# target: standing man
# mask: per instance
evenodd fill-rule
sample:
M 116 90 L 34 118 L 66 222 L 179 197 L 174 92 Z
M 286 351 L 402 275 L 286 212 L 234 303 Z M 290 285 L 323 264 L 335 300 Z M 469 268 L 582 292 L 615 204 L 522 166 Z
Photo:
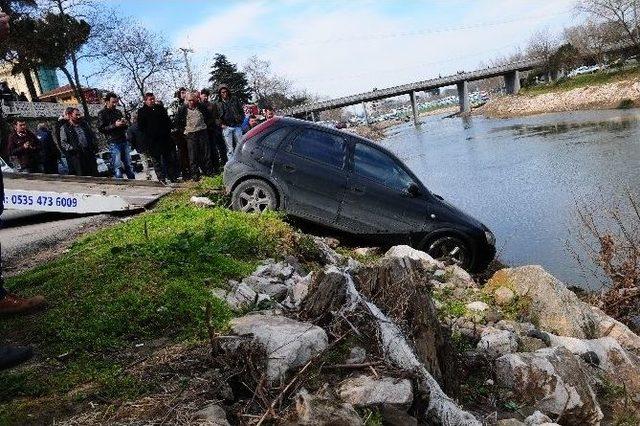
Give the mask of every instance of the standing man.
M 44 174 L 58 174 L 58 161 L 60 157 L 60 152 L 46 123 L 38 123 L 36 136 L 39 142 L 39 147 L 41 156 L 42 170 Z
M 105 97 L 105 106 L 98 114 L 98 130 L 106 136 L 109 144 L 114 170 L 115 177 L 119 179 L 123 178 L 122 168 L 128 179 L 135 179 L 135 174 L 133 170 L 130 155 L 131 149 L 126 138 L 126 132 L 128 124 L 121 111 L 116 108 L 119 100 L 118 96 L 114 93 L 109 92 Z
M 98 176 L 97 165 L 95 156 L 96 150 L 95 136 L 89 125 L 83 120 L 80 111 L 75 107 L 69 116 L 69 121 L 62 126 L 60 133 L 60 138 L 61 148 L 65 154 L 71 172 L 72 169 L 74 175 L 81 176 Z
M 219 97 L 216 106 L 218 111 L 219 121 L 226 146 L 227 152 L 227 157 L 230 159 L 238 143 L 239 144 L 242 138 L 242 131 L 241 127 L 244 117 L 243 107 L 241 103 L 236 97 L 231 94 L 229 87 L 225 85 L 221 85 L 218 90 Z
M 209 112 L 210 118 L 207 124 L 212 162 L 215 174 L 219 173 L 221 168 L 226 162 L 226 149 L 220 128 L 218 124 L 217 109 L 214 103 L 210 102 L 211 91 L 205 88 L 200 91 L 200 102 Z
M 171 105 L 172 116 L 171 114 L 172 122 L 172 138 L 177 148 L 177 157 L 175 162 L 178 166 L 183 180 L 187 180 L 190 179 L 190 174 L 189 157 L 186 140 L 183 134 L 178 127 L 177 119 L 178 113 L 185 103 L 185 97 L 187 93 L 186 88 L 182 87 L 174 93 L 175 98 Z
M 213 176 L 213 167 L 208 136 L 208 132 L 206 123 L 210 120 L 210 114 L 206 107 L 199 103 L 199 94 L 196 92 L 187 93 L 185 100 L 185 105 L 178 111 L 176 120 L 178 127 L 185 136 L 187 143 L 191 173 L 192 178 L 198 182 L 201 173 L 209 176 Z
M 138 125 L 141 136 L 141 140 L 140 147 L 143 152 L 151 157 L 158 180 L 164 182 L 168 179 L 172 182 L 176 182 L 176 174 L 173 165 L 173 157 L 175 150 L 171 137 L 171 121 L 166 110 L 162 105 L 157 103 L 154 93 L 147 93 L 144 100 L 144 104 L 138 111 Z
M 19 172 L 36 173 L 40 172 L 39 159 L 38 141 L 35 135 L 27 127 L 25 119 L 17 119 L 14 124 L 14 132 L 9 136 L 8 143 L 8 148 L 9 156 L 15 156 L 19 166 Z

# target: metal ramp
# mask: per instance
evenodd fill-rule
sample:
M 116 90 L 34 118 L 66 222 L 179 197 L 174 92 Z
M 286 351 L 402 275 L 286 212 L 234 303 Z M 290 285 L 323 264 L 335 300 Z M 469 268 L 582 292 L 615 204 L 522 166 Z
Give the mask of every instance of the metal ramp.
M 8 210 L 21 210 L 81 214 L 132 211 L 143 209 L 175 189 L 157 182 L 132 180 L 120 180 L 116 179 L 35 174 L 22 174 L 6 173 L 4 177 L 5 194 L 4 203 L 4 208 Z

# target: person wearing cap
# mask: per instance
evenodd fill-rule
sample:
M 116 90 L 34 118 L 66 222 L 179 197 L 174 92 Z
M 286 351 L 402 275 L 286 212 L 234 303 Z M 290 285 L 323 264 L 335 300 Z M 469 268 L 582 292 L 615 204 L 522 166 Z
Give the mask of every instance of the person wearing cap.
M 240 142 L 242 138 L 242 131 L 241 126 L 244 119 L 244 112 L 240 100 L 235 97 L 227 85 L 222 84 L 218 89 L 218 98 L 216 105 L 218 111 L 219 123 L 222 129 L 222 133 L 225 143 L 227 151 L 227 157 L 231 158 L 236 147 Z

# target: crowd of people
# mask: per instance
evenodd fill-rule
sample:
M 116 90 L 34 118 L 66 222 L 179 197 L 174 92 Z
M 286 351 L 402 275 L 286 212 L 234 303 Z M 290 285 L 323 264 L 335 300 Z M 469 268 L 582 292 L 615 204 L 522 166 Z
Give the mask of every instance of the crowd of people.
M 254 105 L 243 105 L 226 85 L 221 85 L 216 94 L 216 99 L 211 101 L 211 90 L 192 91 L 182 88 L 177 91 L 171 115 L 153 93 L 145 94 L 142 106 L 127 117 L 118 107 L 120 100 L 116 93 L 106 93 L 104 100 L 104 108 L 98 113 L 96 129 L 105 137 L 109 149 L 113 174 L 117 178 L 136 179 L 131 159 L 131 150 L 135 149 L 146 157 L 146 163 L 152 162 L 158 180 L 162 182 L 193 179 L 218 174 L 241 140 L 242 135 L 265 119 L 274 118 L 273 108 L 264 109 L 261 115 Z M 69 174 L 80 176 L 98 176 L 95 154 L 98 150 L 98 141 L 93 129 L 77 108 L 67 107 L 52 131 L 45 122 L 38 125 L 36 133 L 31 132 L 23 119 L 14 120 L 12 133 L 9 137 L 5 154 L 12 160 L 19 172 L 58 174 L 58 161 L 64 158 Z M 150 179 L 149 167 L 146 178 Z
M 182 88 L 177 92 L 174 113 L 171 117 L 161 102 L 157 101 L 153 93 L 145 93 L 143 105 L 129 118 L 118 109 L 119 97 L 114 93 L 108 93 L 104 99 L 104 108 L 98 113 L 97 130 L 104 135 L 109 146 L 115 177 L 135 179 L 130 155 L 132 147 L 144 154 L 153 162 L 157 178 L 161 181 L 175 181 L 179 178 L 197 180 L 203 175 L 217 174 L 232 155 L 243 134 L 260 123 L 261 119 L 273 119 L 274 109 L 266 108 L 260 118 L 256 107 L 243 105 L 225 84 L 218 88 L 216 101 L 211 100 L 211 93 L 207 88 L 197 92 Z M 24 119 L 15 119 L 3 156 L 13 159 L 20 172 L 57 174 L 59 160 L 65 159 L 70 174 L 81 176 L 96 176 L 98 141 L 92 127 L 77 108 L 68 107 L 52 129 L 45 123 L 38 124 L 36 133 L 30 131 Z M 22 297 L 7 291 L 3 284 L 0 262 L 0 316 L 23 314 L 45 307 L 45 300 L 42 296 Z M 0 370 L 12 367 L 30 358 L 33 352 L 29 347 L 10 345 L 0 342 Z M 9 32 L 9 16 L 0 10 L 0 40 Z M 0 215 L 4 208 L 4 186 L 0 170 Z M 0 100 L 6 95 L 4 87 L 0 83 Z

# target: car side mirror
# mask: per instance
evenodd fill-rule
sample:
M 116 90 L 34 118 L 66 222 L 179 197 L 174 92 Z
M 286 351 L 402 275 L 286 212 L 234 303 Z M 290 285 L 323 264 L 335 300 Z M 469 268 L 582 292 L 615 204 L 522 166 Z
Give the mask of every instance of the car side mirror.
M 412 198 L 416 198 L 420 196 L 421 195 L 421 191 L 419 187 L 416 183 L 412 183 L 411 182 L 405 191 L 406 195 Z

